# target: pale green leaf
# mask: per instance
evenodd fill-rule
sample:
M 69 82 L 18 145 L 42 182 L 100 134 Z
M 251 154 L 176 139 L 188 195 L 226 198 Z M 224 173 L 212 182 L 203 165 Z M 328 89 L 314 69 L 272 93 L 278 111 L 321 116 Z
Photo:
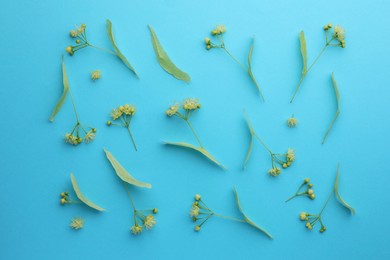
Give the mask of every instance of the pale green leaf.
M 224 166 L 211 155 L 206 149 L 197 147 L 193 145 L 187 143 L 181 142 L 165 142 L 165 144 L 173 146 L 183 147 L 184 148 L 188 148 L 197 151 L 205 156 L 211 161 L 218 165 L 219 166 L 223 169 L 226 170 L 225 166 Z
M 241 206 L 240 200 L 239 199 L 238 194 L 235 188 L 233 188 L 234 193 L 237 205 L 240 212 L 243 215 L 245 222 L 252 226 L 261 231 L 265 234 L 270 238 L 272 239 L 273 238 L 271 234 L 270 234 L 265 230 L 252 221 L 245 215 Z
M 139 78 L 139 77 L 132 65 L 131 65 L 127 59 L 121 52 L 117 46 L 115 42 L 114 37 L 112 30 L 112 24 L 110 20 L 108 19 L 106 20 L 107 24 L 107 33 L 111 43 L 117 56 L 135 75 Z
M 119 178 L 123 181 L 136 186 L 146 188 L 152 188 L 152 185 L 148 183 L 138 181 L 120 164 L 110 152 L 105 149 L 104 149 L 106 156 L 109 161 L 114 169 Z
M 304 33 L 304 31 L 301 31 L 299 36 L 300 44 L 301 53 L 303 62 L 302 76 L 303 75 L 307 73 L 307 54 L 306 41 Z
M 66 71 L 65 63 L 64 61 L 64 57 L 62 57 L 62 69 L 63 87 L 63 92 L 60 98 L 52 112 L 52 113 L 49 119 L 52 123 L 53 122 L 56 115 L 59 112 L 65 101 L 68 93 L 69 92 L 69 88 L 68 77 Z
M 337 173 L 335 182 L 334 187 L 335 192 L 336 196 L 337 197 L 339 202 L 346 208 L 354 215 L 356 212 L 354 208 L 352 207 L 347 203 L 345 201 L 341 196 L 339 193 L 339 174 L 340 176 L 339 167 L 341 165 L 338 165 Z
M 337 83 L 334 77 L 334 73 L 332 73 L 332 78 L 333 86 L 336 98 L 337 106 L 337 110 L 335 115 L 331 123 L 328 128 L 327 132 L 326 132 L 322 142 L 323 145 L 325 141 L 334 124 L 340 113 L 340 96 Z
M 176 78 L 183 81 L 188 82 L 191 80 L 190 76 L 186 73 L 178 68 L 170 59 L 167 54 L 164 50 L 159 41 L 155 32 L 152 27 L 149 25 L 148 26 L 151 33 L 152 43 L 157 59 L 161 67 L 167 72 Z
M 245 111 L 244 112 L 245 116 L 251 136 L 250 137 L 250 145 L 247 152 L 243 167 L 244 167 L 244 171 L 246 169 L 246 165 L 251 155 L 252 150 L 253 146 L 253 137 L 255 134 L 254 130 Z
M 80 201 L 81 201 L 88 206 L 96 210 L 100 211 L 104 211 L 104 209 L 99 206 L 91 201 L 83 195 L 73 174 L 72 172 L 71 175 L 71 180 L 73 187 L 74 190 L 76 194 Z
M 255 40 L 255 36 L 252 41 L 248 56 L 248 73 L 252 80 L 256 86 L 264 102 L 264 100 L 265 100 L 260 87 L 257 81 L 252 72 L 252 57 L 254 45 Z

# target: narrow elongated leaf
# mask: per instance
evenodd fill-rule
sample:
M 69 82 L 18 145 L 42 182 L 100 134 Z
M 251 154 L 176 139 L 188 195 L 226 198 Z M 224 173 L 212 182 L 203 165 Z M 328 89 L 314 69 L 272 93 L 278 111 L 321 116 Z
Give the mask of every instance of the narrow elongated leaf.
M 256 86 L 264 102 L 264 100 L 265 100 L 260 87 L 257 81 L 252 72 L 252 57 L 254 45 L 255 40 L 255 36 L 252 41 L 248 56 L 248 73 L 252 80 Z
M 91 201 L 83 195 L 79 188 L 78 184 L 72 172 L 71 174 L 71 180 L 73 187 L 74 190 L 76 194 L 80 201 L 81 201 L 88 206 L 96 210 L 100 211 L 104 211 L 104 209 Z
M 139 77 L 132 65 L 131 65 L 127 59 L 122 53 L 119 49 L 116 44 L 112 30 L 112 24 L 110 20 L 108 19 L 106 20 L 107 24 L 107 33 L 111 43 L 117 56 L 137 77 L 138 79 Z
M 335 115 L 331 123 L 328 128 L 327 132 L 326 132 L 322 142 L 323 145 L 325 141 L 334 124 L 340 113 L 340 96 L 337 83 L 334 77 L 334 73 L 332 73 L 332 80 L 335 94 L 336 98 L 337 106 L 337 110 Z
M 306 74 L 307 72 L 307 53 L 306 42 L 305 38 L 304 31 L 301 31 L 299 36 L 300 44 L 301 53 L 303 62 L 302 75 Z
M 245 116 L 251 136 L 250 137 L 250 145 L 247 152 L 243 167 L 244 167 L 244 171 L 246 169 L 246 165 L 251 155 L 252 150 L 253 146 L 253 137 L 255 133 L 250 121 L 245 111 L 244 112 Z
M 212 156 L 206 149 L 198 147 L 195 146 L 187 143 L 181 142 L 165 142 L 166 145 L 176 146 L 184 148 L 188 148 L 196 151 L 202 154 L 210 160 L 219 166 L 223 169 L 226 170 L 226 167 L 223 165 Z
M 252 221 L 245 215 L 241 206 L 240 200 L 239 199 L 238 194 L 235 188 L 233 188 L 234 193 L 237 205 L 240 212 L 243 216 L 245 221 L 250 225 L 261 231 L 265 234 L 270 238 L 272 239 L 273 238 L 271 234 L 270 234 L 265 230 Z
M 354 208 L 352 207 L 347 203 L 345 201 L 341 196 L 339 193 L 339 174 L 340 176 L 339 167 L 341 165 L 338 165 L 337 173 L 335 182 L 334 187 L 335 192 L 336 196 L 337 197 L 339 202 L 346 208 L 354 215 L 356 212 Z
M 107 158 L 111 164 L 119 178 L 123 181 L 136 186 L 146 188 L 152 188 L 152 185 L 148 183 L 138 181 L 120 164 L 110 152 L 105 149 L 104 149 Z
M 190 76 L 186 73 L 178 68 L 170 59 L 167 54 L 164 50 L 159 41 L 155 32 L 152 27 L 149 25 L 148 26 L 151 33 L 152 43 L 157 59 L 161 67 L 167 72 L 176 78 L 183 81 L 188 82 L 191 80 Z
M 52 112 L 52 113 L 49 119 L 52 123 L 53 122 L 56 115 L 59 112 L 65 101 L 69 91 L 69 86 L 64 59 L 64 57 L 62 57 L 62 68 L 63 86 L 63 92 L 60 98 Z

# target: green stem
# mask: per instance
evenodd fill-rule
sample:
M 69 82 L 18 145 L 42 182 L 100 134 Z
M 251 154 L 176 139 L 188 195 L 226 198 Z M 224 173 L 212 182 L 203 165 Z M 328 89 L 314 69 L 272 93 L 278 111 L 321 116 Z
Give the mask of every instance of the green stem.
M 124 185 L 127 192 L 129 198 L 131 202 L 132 206 L 134 210 L 134 213 L 136 213 L 136 210 L 134 202 L 130 193 L 129 189 L 124 181 L 123 184 Z
M 130 126 L 128 126 L 126 127 L 131 138 L 133 144 L 136 151 L 138 151 L 136 143 L 134 138 L 130 129 Z
M 320 212 L 318 216 L 320 218 L 327 205 L 335 190 L 334 184 L 333 187 L 330 193 L 326 202 Z
M 77 123 L 79 124 L 79 119 L 75 104 L 73 97 L 72 92 L 69 86 L 69 91 L 71 99 L 72 105 L 74 110 Z
M 90 43 L 87 43 L 88 45 L 89 46 L 99 50 L 101 50 L 113 55 L 117 56 L 117 54 L 113 52 L 103 48 L 89 44 Z
M 187 123 L 193 133 L 197 140 L 201 148 L 203 148 L 203 146 L 200 140 L 191 124 L 188 119 L 184 119 Z
M 248 72 L 248 69 L 244 66 L 230 53 L 224 46 L 225 45 L 222 45 L 222 49 L 224 49 L 227 54 L 236 62 L 247 72 Z
M 222 215 L 214 213 L 213 213 L 215 216 L 231 220 L 239 222 L 246 223 L 246 221 L 240 219 L 234 218 L 227 216 Z
M 285 201 L 286 203 L 292 199 L 298 196 L 296 195 L 298 194 L 296 194 L 292 196 Z
M 260 142 L 267 150 L 271 155 L 272 157 L 273 153 L 272 152 L 258 136 L 259 135 L 255 134 L 254 135 Z

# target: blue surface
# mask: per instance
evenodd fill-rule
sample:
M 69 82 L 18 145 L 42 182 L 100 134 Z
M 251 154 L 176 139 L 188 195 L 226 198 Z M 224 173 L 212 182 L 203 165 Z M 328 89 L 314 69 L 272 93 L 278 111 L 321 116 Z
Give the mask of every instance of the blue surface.
M 390 38 L 388 31 L 390 2 L 378 0 L 368 1 L 254 1 L 244 3 L 220 1 L 127 1 L 1 1 L 0 77 L 1 131 L 2 141 L 0 163 L 0 259 L 119 259 L 123 258 L 158 259 L 259 259 L 295 259 L 305 257 L 320 259 L 390 259 L 388 220 L 390 216 L 388 186 L 390 179 L 387 168 L 390 124 L 389 96 Z M 69 99 L 52 124 L 47 119 L 61 92 L 61 56 L 71 41 L 68 35 L 74 24 L 86 23 L 90 41 L 100 46 L 111 48 L 105 32 L 105 18 L 111 18 L 118 45 L 139 73 L 141 80 L 137 80 L 117 58 L 93 49 L 85 49 L 66 59 L 70 82 L 82 121 L 98 128 L 97 139 L 90 144 L 71 147 L 63 142 L 63 136 L 73 126 L 74 120 Z M 132 189 L 136 203 L 141 208 L 159 207 L 157 227 L 135 238 L 128 230 L 132 224 L 131 207 L 125 191 L 104 156 L 103 147 L 111 151 L 136 178 L 153 183 L 153 190 Z M 175 118 L 167 118 L 164 113 L 171 101 L 180 100 L 186 97 L 199 97 L 203 107 L 193 117 L 192 121 L 206 147 L 230 169 L 226 173 L 194 152 L 162 146 L 162 140 L 196 142 L 185 123 Z M 300 76 L 301 68 L 298 36 L 300 29 L 305 29 L 310 63 L 320 50 L 324 41 L 322 26 L 330 21 L 347 29 L 347 48 L 330 48 L 306 78 L 293 105 L 288 102 Z M 209 206 L 219 213 L 239 217 L 232 191 L 233 186 L 237 187 L 244 209 L 251 218 L 276 237 L 272 241 L 252 227 L 222 219 L 211 219 L 199 233 L 195 233 L 188 213 L 195 193 L 201 194 Z M 257 37 L 253 58 L 253 71 L 264 90 L 266 102 L 262 103 L 247 75 L 221 50 L 205 51 L 203 40 L 214 26 L 220 23 L 227 25 L 226 44 L 239 60 L 245 62 L 252 35 Z M 297 150 L 297 162 L 277 178 L 271 178 L 266 172 L 271 164 L 268 154 L 257 142 L 245 173 L 241 170 L 249 140 L 248 130 L 243 115 L 245 108 L 256 131 L 275 152 L 283 152 L 290 146 Z M 298 219 L 299 211 L 319 212 L 331 188 L 339 160 L 341 164 L 340 193 L 358 211 L 353 217 L 332 198 L 324 215 L 324 221 L 328 229 L 323 235 L 316 231 L 309 232 Z M 152 25 L 169 55 L 176 64 L 191 75 L 192 81 L 188 85 L 173 78 L 159 67 L 152 48 L 147 23 Z M 135 104 L 138 109 L 132 128 L 139 147 L 138 154 L 134 151 L 125 129 L 109 128 L 105 125 L 110 109 L 125 103 Z M 74 172 L 81 188 L 89 198 L 108 209 L 106 213 L 97 213 L 82 206 L 60 207 L 58 195 L 63 190 L 71 190 L 69 172 Z M 335 112 L 336 106 L 330 76 L 333 70 L 338 81 L 341 95 L 341 114 L 325 144 L 321 145 L 322 138 Z M 284 203 L 306 176 L 314 182 L 317 199 L 313 201 L 303 198 Z M 87 220 L 84 229 L 76 232 L 68 227 L 72 216 L 82 216 Z M 293 112 L 301 123 L 297 129 L 288 129 L 284 122 Z M 89 77 L 89 72 L 99 68 L 104 76 L 94 84 Z

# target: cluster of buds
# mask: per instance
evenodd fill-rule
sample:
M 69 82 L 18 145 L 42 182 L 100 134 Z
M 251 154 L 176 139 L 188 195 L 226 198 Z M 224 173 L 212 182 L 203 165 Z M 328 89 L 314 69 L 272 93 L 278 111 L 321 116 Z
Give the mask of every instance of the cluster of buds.
M 301 212 L 299 216 L 299 217 L 301 221 L 305 221 L 306 224 L 304 225 L 310 230 L 312 230 L 314 226 L 318 223 L 320 223 L 321 227 L 319 231 L 322 233 L 326 231 L 326 228 L 322 221 L 321 216 L 322 215 L 310 214 L 305 212 Z
M 195 222 L 201 221 L 200 225 L 199 223 L 195 225 L 194 230 L 197 232 L 201 230 L 201 226 L 212 216 L 214 215 L 214 212 L 206 206 L 204 202 L 202 200 L 200 195 L 197 193 L 194 197 L 194 201 L 190 210 L 190 216 L 194 223 Z
M 134 210 L 134 219 L 135 223 L 134 224 L 130 229 L 131 233 L 134 235 L 140 234 L 144 229 L 148 230 L 152 229 L 155 224 L 156 224 L 156 220 L 152 214 L 145 215 L 141 212 L 150 211 L 148 210 Z M 154 210 L 150 210 L 153 214 L 157 214 L 158 210 L 157 208 L 152 209 Z
M 292 117 L 288 118 L 287 121 L 287 125 L 289 128 L 293 128 L 297 126 L 299 122 L 298 121 L 294 116 L 293 114 Z
M 303 182 L 299 187 L 295 194 L 296 195 L 294 195 L 285 201 L 287 202 L 296 197 L 301 196 L 305 196 L 313 200 L 316 198 L 313 188 L 313 184 L 311 183 L 309 178 L 305 178 Z M 306 187 L 306 190 L 302 191 L 302 187 L 303 188 Z
M 343 27 L 337 25 L 337 26 L 334 27 L 332 37 L 330 41 L 328 42 L 330 42 L 334 39 L 335 39 L 340 43 L 336 46 L 339 46 L 343 48 L 345 48 L 345 36 L 346 34 L 344 28 L 341 28 Z M 330 23 L 326 25 L 325 24 L 324 29 L 327 35 L 327 39 L 328 37 L 328 31 L 333 27 L 331 23 Z
M 112 125 L 125 127 L 127 129 L 135 149 L 137 152 L 137 146 L 135 142 L 134 138 L 130 129 L 130 125 L 132 117 L 133 117 L 136 112 L 136 108 L 134 105 L 126 104 L 121 106 L 120 106 L 112 110 L 111 115 L 112 120 L 120 123 L 114 123 L 110 121 L 107 121 L 107 125 L 110 126 Z
M 224 44 L 222 36 L 226 31 L 226 27 L 223 25 L 218 25 L 211 31 L 211 35 L 217 37 L 220 43 L 218 44 L 211 42 L 211 39 L 208 37 L 205 38 L 206 49 L 209 50 L 212 48 L 224 48 Z
M 62 205 L 69 203 L 69 198 L 68 200 L 69 194 L 67 190 L 66 192 L 64 192 L 60 193 L 60 198 L 61 196 L 60 203 Z
M 65 49 L 68 54 L 69 52 L 69 55 L 73 55 L 78 50 L 88 46 L 89 45 L 86 36 L 86 24 L 82 24 L 82 25 L 78 27 L 77 26 L 75 30 L 71 30 L 69 33 L 70 37 L 75 38 L 75 42 L 77 44 L 73 46 L 71 45 L 69 46 Z
M 170 117 L 174 115 L 184 119 L 184 118 L 188 116 L 191 111 L 195 111 L 201 108 L 201 104 L 200 104 L 198 99 L 194 98 L 193 99 L 189 98 L 188 98 L 183 101 L 182 105 L 181 105 L 178 103 L 173 103 L 175 104 L 168 106 L 170 107 L 166 110 L 166 114 Z M 183 114 L 179 111 L 181 107 L 184 109 L 185 113 Z
M 83 142 L 88 143 L 92 142 L 95 139 L 97 130 L 95 129 L 97 128 L 91 128 L 87 131 L 78 121 L 70 133 L 65 134 L 65 142 L 75 146 Z
M 282 166 L 285 169 L 291 166 L 291 165 L 295 160 L 295 153 L 293 149 L 289 148 L 286 154 L 275 154 L 271 152 L 272 162 L 272 168 L 267 172 L 272 176 L 277 176 L 281 173 L 281 169 L 277 166 L 276 165 L 278 164 Z

